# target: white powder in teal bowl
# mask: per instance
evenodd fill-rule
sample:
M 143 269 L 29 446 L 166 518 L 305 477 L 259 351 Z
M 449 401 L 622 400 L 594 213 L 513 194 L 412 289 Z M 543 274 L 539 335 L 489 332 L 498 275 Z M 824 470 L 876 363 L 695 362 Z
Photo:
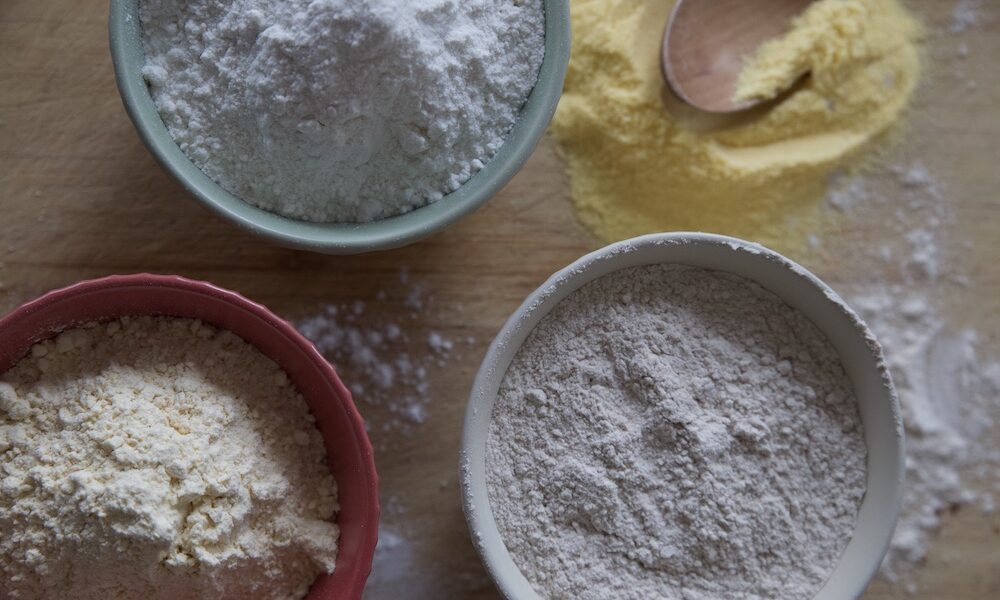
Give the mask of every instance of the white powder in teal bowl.
M 365 222 L 401 214 L 433 202 L 455 190 L 488 162 L 506 139 L 537 80 L 544 53 L 544 16 L 540 0 L 139 0 L 146 63 L 143 73 L 161 117 L 178 146 L 197 166 L 229 192 L 258 207 L 296 219 L 319 222 Z

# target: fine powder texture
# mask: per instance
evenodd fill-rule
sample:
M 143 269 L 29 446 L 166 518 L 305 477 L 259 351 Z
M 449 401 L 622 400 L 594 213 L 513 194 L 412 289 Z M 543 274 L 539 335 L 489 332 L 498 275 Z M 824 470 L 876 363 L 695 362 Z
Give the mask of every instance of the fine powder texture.
M 321 222 L 364 222 L 408 212 L 455 190 L 491 159 L 508 134 L 537 79 L 544 52 L 544 19 L 541 0 L 143 0 L 139 2 L 146 62 L 143 72 L 164 122 L 183 153 L 225 189 L 258 207 L 293 218 Z
M 487 483 L 497 525 L 516 563 L 543 598 L 630 599 L 811 598 L 829 576 L 849 540 L 866 486 L 866 448 L 852 387 L 830 342 L 806 317 L 754 283 L 732 275 L 686 267 L 660 265 L 617 271 L 575 291 L 539 323 L 511 363 L 499 391 L 487 444 Z
M 903 114 L 920 76 L 920 27 L 897 0 L 819 0 L 834 20 L 815 30 L 807 54 L 787 59 L 792 63 L 808 61 L 813 74 L 777 105 L 727 118 L 701 114 L 673 99 L 663 80 L 659 50 L 672 3 L 661 0 L 574 0 L 571 4 L 573 24 L 573 50 L 565 90 L 551 128 L 566 157 L 573 203 L 581 222 L 604 242 L 665 230 L 708 231 L 756 240 L 786 253 L 803 254 L 808 236 L 826 226 L 822 205 L 829 173 L 861 158 Z
M 178 599 L 291 599 L 303 597 L 317 575 L 334 569 L 339 529 L 331 521 L 337 509 L 336 486 L 326 462 L 323 441 L 305 403 L 279 367 L 237 336 L 191 320 L 141 317 L 72 329 L 36 346 L 0 382 L 0 586 L 14 598 L 96 600 L 111 598 Z
M 764 44 L 749 58 L 738 80 L 734 100 L 741 101 L 771 98 L 789 87 L 801 76 L 809 72 L 815 80 L 812 85 L 829 93 L 836 91 L 841 96 L 850 95 L 857 88 L 845 87 L 853 77 L 886 75 L 875 70 L 865 71 L 864 62 L 894 55 L 919 31 L 914 20 L 906 18 L 899 5 L 891 1 L 851 0 L 823 0 L 814 3 L 795 19 L 786 35 Z M 881 82 L 866 80 L 865 85 Z

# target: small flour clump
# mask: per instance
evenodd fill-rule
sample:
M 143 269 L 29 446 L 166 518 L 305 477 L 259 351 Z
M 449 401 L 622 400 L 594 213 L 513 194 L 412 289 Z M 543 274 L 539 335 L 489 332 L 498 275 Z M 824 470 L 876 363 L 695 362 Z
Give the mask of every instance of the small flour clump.
M 424 282 L 414 278 L 408 268 L 402 267 L 391 288 L 383 288 L 368 302 L 361 300 L 327 305 L 296 322 L 297 329 L 312 342 L 347 383 L 355 402 L 364 405 L 367 429 L 377 450 L 388 450 L 392 441 L 411 434 L 428 421 L 436 391 L 432 383 L 453 367 L 455 358 L 462 355 L 456 340 L 438 331 L 422 331 L 430 313 L 441 309 L 435 307 L 436 301 Z M 466 337 L 462 344 L 469 347 L 475 343 L 474 338 Z
M 439 199 L 458 188 L 492 158 L 506 138 L 536 82 L 544 53 L 544 18 L 541 0 L 140 0 L 139 6 L 146 60 L 143 73 L 162 118 L 179 147 L 199 168 L 233 194 L 259 207 L 288 217 L 319 222 L 365 222 L 404 213 Z
M 423 352 L 410 352 L 410 332 L 397 321 L 380 321 L 371 315 L 365 315 L 366 305 L 360 301 L 348 307 L 327 306 L 320 312 L 304 319 L 297 325 L 300 332 L 314 342 L 318 349 L 350 383 L 350 389 L 356 401 L 385 408 L 391 416 L 381 424 L 380 433 L 407 433 L 410 425 L 418 425 L 425 422 L 430 401 L 428 372 L 440 355 L 435 353 L 428 342 Z
M 104 600 L 108 598 L 142 598 L 150 600 L 247 598 L 285 600 L 303 597 L 318 574 L 333 572 L 337 550 L 338 527 L 331 521 L 338 508 L 335 482 L 326 464 L 325 446 L 306 404 L 278 366 L 235 335 L 188 319 L 141 317 L 83 326 L 41 343 L 0 379 L 0 582 L 0 590 L 17 599 Z
M 866 487 L 866 448 L 854 391 L 836 352 L 826 337 L 802 314 L 756 284 L 730 274 L 671 264 L 623 269 L 590 283 L 563 300 L 532 332 L 508 368 L 496 399 L 487 446 L 487 484 L 497 525 L 515 562 L 542 597 L 586 600 L 672 598 L 810 599 L 822 587 L 849 541 Z

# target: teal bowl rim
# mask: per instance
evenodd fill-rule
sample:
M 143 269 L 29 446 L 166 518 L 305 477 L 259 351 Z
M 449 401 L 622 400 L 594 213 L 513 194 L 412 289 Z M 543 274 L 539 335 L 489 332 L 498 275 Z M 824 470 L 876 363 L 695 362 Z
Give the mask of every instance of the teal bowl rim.
M 282 246 L 331 254 L 351 254 L 396 248 L 415 242 L 439 231 L 475 210 L 491 198 L 522 168 L 537 145 L 553 116 L 561 94 L 570 54 L 569 0 L 543 0 L 545 17 L 545 53 L 538 80 L 510 134 L 494 157 L 476 174 L 458 189 L 438 201 L 405 214 L 367 223 L 314 223 L 287 218 L 258 208 L 227 192 L 195 166 L 176 145 L 161 119 L 141 74 L 144 59 L 137 8 L 138 0 L 110 0 L 109 41 L 116 81 L 125 109 L 144 143 L 157 161 L 192 195 L 210 209 L 245 230 Z

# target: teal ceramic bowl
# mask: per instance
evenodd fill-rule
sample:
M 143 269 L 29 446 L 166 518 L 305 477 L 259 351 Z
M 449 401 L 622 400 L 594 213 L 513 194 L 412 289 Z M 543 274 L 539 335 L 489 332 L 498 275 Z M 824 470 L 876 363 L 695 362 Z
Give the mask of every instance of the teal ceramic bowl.
M 255 207 L 224 190 L 189 160 L 174 142 L 160 117 L 141 74 L 144 58 L 136 0 L 111 0 L 109 28 L 111 53 L 118 86 L 124 105 L 140 136 L 159 163 L 177 179 L 192 195 L 208 207 L 245 230 L 283 246 L 332 254 L 351 254 L 400 247 L 435 233 L 476 209 L 497 193 L 522 167 L 536 146 L 553 115 L 561 93 L 570 52 L 569 0 L 544 0 L 545 18 L 545 54 L 538 81 L 511 133 L 495 156 L 480 171 L 454 192 L 436 202 L 402 215 L 368 223 L 314 223 L 287 218 Z

